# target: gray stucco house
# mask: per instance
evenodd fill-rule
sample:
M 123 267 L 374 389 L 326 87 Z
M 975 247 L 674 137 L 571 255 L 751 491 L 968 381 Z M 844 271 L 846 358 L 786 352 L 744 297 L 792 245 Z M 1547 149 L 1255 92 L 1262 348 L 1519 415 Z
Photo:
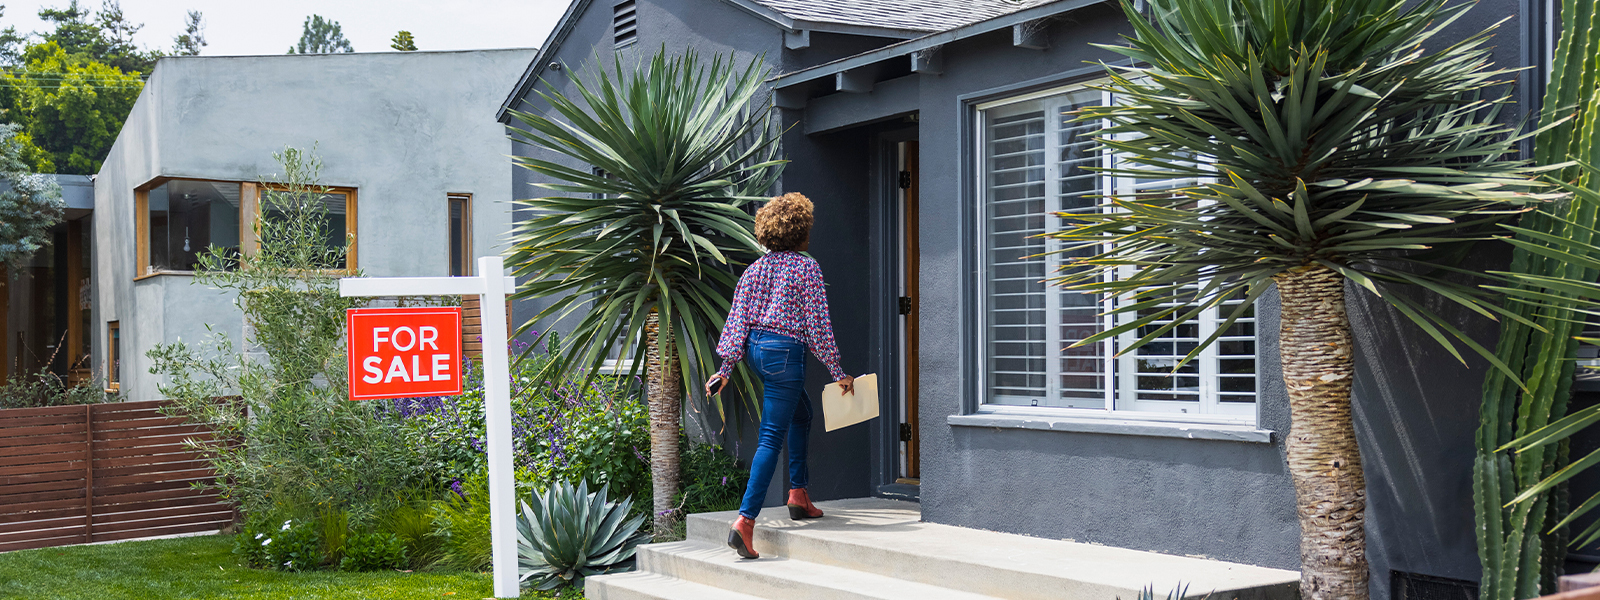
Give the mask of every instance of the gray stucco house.
M 533 57 L 532 49 L 507 50 L 222 57 L 172 57 L 159 61 L 94 181 L 93 274 L 93 344 L 102 374 L 130 400 L 156 399 L 156 377 L 149 374 L 146 353 L 154 344 L 201 340 L 207 325 L 238 340 L 244 324 L 230 297 L 192 282 L 195 254 L 212 245 L 253 252 L 252 223 L 262 214 L 261 196 L 281 170 L 271 155 L 287 146 L 315 150 L 323 161 L 322 182 L 333 189 L 326 199 L 334 230 L 356 234 L 349 265 L 373 276 L 439 276 L 470 273 L 475 255 L 496 252 L 511 224 L 509 142 L 493 116 L 508 86 Z
M 1116 4 L 1099 0 L 576 0 L 502 107 L 502 122 L 516 124 L 504 110 L 545 111 L 535 89 L 571 92 L 572 71 L 619 53 L 625 63 L 665 48 L 766 58 L 789 164 L 780 188 L 812 197 L 820 220 L 811 249 L 832 283 L 829 294 L 846 370 L 880 373 L 885 418 L 827 434 L 815 424 L 812 497 L 916 496 L 924 521 L 1297 570 L 1298 530 L 1283 442 L 1290 420 L 1278 366 L 1276 298 L 1261 299 L 1251 322 L 1238 325 L 1204 358 L 1177 376 L 1169 368 L 1214 323 L 1116 359 L 1110 346 L 1060 350 L 1108 324 L 1090 299 L 1038 283 L 1053 265 L 1037 257 L 1050 213 L 1088 205 L 1090 195 L 1149 182 L 1120 181 L 1080 170 L 1101 159 L 1089 150 L 1091 131 L 1064 118 L 1077 107 L 1113 101 L 1087 85 L 1104 76 L 1100 62 L 1122 59 L 1092 44 L 1117 42 L 1132 30 Z M 1375 597 L 1417 597 L 1425 589 L 1465 595 L 1479 576 L 1472 531 L 1470 464 L 1483 364 L 1462 366 L 1390 310 L 1352 294 L 1352 315 L 1361 353 L 1354 407 L 1368 476 L 1368 549 Z M 1485 0 L 1450 30 L 1464 36 L 1510 16 L 1495 41 L 1500 66 L 1522 68 L 1517 93 L 1524 111 L 1537 106 L 1549 53 L 1551 3 L 1532 0 Z M 536 174 L 517 170 L 512 194 L 538 195 Z M 1494 325 L 1462 316 L 1481 338 L 1493 339 Z M 737 445 L 750 454 L 754 428 L 747 425 Z M 820 388 L 826 371 L 813 365 L 811 388 Z M 532 156 L 538 150 L 518 143 L 513 152 Z M 1487 266 L 1504 257 L 1486 254 L 1475 259 Z

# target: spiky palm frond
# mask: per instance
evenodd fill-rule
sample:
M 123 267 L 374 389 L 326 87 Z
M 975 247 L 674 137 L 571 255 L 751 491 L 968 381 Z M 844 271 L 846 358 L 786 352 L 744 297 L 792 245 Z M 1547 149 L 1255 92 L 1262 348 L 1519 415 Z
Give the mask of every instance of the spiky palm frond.
M 1442 250 L 1494 237 L 1493 225 L 1550 198 L 1526 162 L 1505 159 L 1522 136 L 1498 117 L 1509 99 L 1496 91 L 1507 71 L 1492 68 L 1488 43 L 1492 29 L 1430 52 L 1422 45 L 1471 6 L 1446 6 L 1442 0 L 1406 4 L 1375 0 L 1152 0 L 1146 15 L 1123 3 L 1138 34 L 1125 46 L 1105 46 L 1143 66 L 1110 68 L 1111 81 L 1103 86 L 1120 101 L 1082 110 L 1080 120 L 1102 124 L 1103 149 L 1120 157 L 1110 175 L 1138 178 L 1191 178 L 1203 182 L 1177 190 L 1110 198 L 1103 213 L 1059 215 L 1073 224 L 1057 235 L 1071 259 L 1057 284 L 1131 299 L 1113 312 L 1133 314 L 1120 325 L 1081 342 L 1086 345 L 1138 329 L 1143 344 L 1232 299 L 1260 297 L 1279 273 L 1313 264 L 1331 269 L 1392 305 L 1460 359 L 1456 344 L 1466 345 L 1500 366 L 1492 353 L 1414 299 L 1391 292 L 1395 286 L 1418 286 L 1490 318 L 1507 314 L 1475 287 L 1458 281 L 1465 272 L 1437 262 Z M 1248 301 L 1226 311 L 1218 336 L 1248 309 Z
M 513 231 L 510 259 L 517 274 L 528 278 L 516 298 L 558 298 L 529 323 L 577 319 L 563 346 L 564 360 L 551 361 L 552 369 L 596 374 L 609 357 L 632 358 L 633 375 L 643 369 L 646 349 L 642 343 L 647 316 L 655 311 L 674 345 L 669 349 L 689 393 L 696 391 L 699 375 L 715 371 L 715 333 L 723 325 L 736 281 L 735 269 L 763 252 L 753 235 L 753 219 L 745 207 L 774 185 L 782 166 L 769 125 L 766 98 L 759 97 L 767 71 L 757 59 L 741 69 L 731 57 L 715 56 L 708 64 L 693 52 L 670 58 L 664 49 L 647 62 L 629 70 L 617 59 L 610 71 L 601 66 L 572 78 L 575 98 L 541 91 L 538 95 L 550 108 L 549 114 L 512 111 L 523 127 L 515 133 L 532 145 L 562 155 L 571 161 L 518 157 L 516 163 L 552 180 L 538 185 L 557 194 L 519 202 L 532 214 Z M 737 381 L 748 390 L 754 383 L 741 366 Z

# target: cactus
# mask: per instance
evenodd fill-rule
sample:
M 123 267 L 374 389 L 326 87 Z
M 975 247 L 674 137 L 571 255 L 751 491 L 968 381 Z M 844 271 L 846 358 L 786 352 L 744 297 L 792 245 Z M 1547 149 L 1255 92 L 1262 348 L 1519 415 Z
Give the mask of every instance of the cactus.
M 1587 165 L 1598 164 L 1594 141 L 1600 106 L 1595 100 L 1598 35 L 1593 22 L 1600 0 L 1564 0 L 1561 7 L 1562 31 L 1540 117 L 1540 131 L 1535 138 L 1534 158 L 1540 165 L 1556 165 L 1575 159 L 1583 162 L 1552 171 L 1549 176 L 1573 194 L 1568 201 L 1530 213 L 1512 230 L 1513 259 L 1507 276 L 1519 283 L 1499 289 L 1515 300 L 1505 307 L 1538 326 L 1504 318 L 1495 354 L 1523 379 L 1524 388 L 1493 369 L 1486 374 L 1473 472 L 1473 491 L 1478 551 L 1483 570 L 1481 599 L 1507 600 L 1553 593 L 1569 541 L 1566 526 L 1570 520 L 1564 482 L 1570 475 L 1566 436 L 1579 427 L 1585 414 L 1566 415 L 1583 310 L 1592 310 L 1597 296 L 1584 293 L 1581 282 L 1594 282 L 1600 271 L 1582 259 L 1600 259 L 1600 234 L 1580 224 L 1594 224 L 1600 203 L 1599 180 Z

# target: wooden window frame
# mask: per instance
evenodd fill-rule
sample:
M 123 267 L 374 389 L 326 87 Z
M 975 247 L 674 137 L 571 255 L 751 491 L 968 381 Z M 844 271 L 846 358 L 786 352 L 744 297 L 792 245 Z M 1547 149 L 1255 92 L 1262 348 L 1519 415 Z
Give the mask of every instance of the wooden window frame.
M 473 246 L 473 196 L 469 193 L 448 193 L 446 214 L 447 230 L 446 238 L 447 250 L 447 261 L 451 244 L 450 236 L 455 233 L 449 223 L 450 216 L 449 212 L 457 200 L 462 201 L 463 207 L 461 229 L 462 248 L 461 265 L 451 265 L 452 269 L 459 266 L 462 276 L 473 276 L 475 263 L 472 252 Z
M 120 390 L 120 370 L 117 365 L 121 358 L 120 331 L 120 320 L 106 321 L 107 326 L 106 357 L 106 381 L 105 392 L 116 392 Z
M 358 251 L 360 235 L 357 225 L 358 219 L 358 191 L 355 187 L 323 185 L 320 193 L 331 194 L 336 193 L 345 195 L 346 201 L 345 223 L 347 236 L 350 240 L 345 269 L 328 269 L 329 273 L 354 273 L 358 268 Z M 255 225 L 261 219 L 261 196 L 263 191 L 289 191 L 288 185 L 274 183 L 246 183 L 240 198 L 250 198 L 248 214 L 241 208 L 241 215 L 249 214 L 253 217 L 249 224 L 248 245 L 244 242 L 245 234 L 241 234 L 241 251 L 246 259 L 252 257 L 259 251 L 259 240 L 256 236 Z
M 173 181 L 192 181 L 216 183 L 232 183 L 240 186 L 239 227 L 241 259 L 247 259 L 258 254 L 259 244 L 255 226 L 261 216 L 260 195 L 263 189 L 287 191 L 287 185 L 220 179 L 163 176 L 152 179 L 134 189 L 136 260 L 135 281 L 162 275 L 192 275 L 194 271 L 151 268 L 151 245 L 149 237 L 149 191 Z M 353 272 L 358 268 L 357 253 L 359 238 L 357 223 L 358 192 L 356 188 L 341 186 L 322 186 L 330 193 L 340 193 L 346 196 L 346 233 L 354 235 L 347 257 L 347 268 L 336 272 Z

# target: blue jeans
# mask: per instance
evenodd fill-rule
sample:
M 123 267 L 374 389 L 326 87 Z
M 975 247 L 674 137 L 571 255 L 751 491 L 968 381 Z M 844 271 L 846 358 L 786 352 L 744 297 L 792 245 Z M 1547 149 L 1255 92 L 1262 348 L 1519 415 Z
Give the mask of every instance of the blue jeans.
M 745 354 L 750 367 L 756 371 L 764 386 L 764 393 L 758 445 L 751 464 L 751 473 L 740 510 L 741 515 L 753 519 L 759 514 L 787 434 L 791 489 L 803 489 L 808 485 L 807 456 L 808 435 L 812 419 L 810 400 L 804 389 L 807 350 L 803 344 L 789 336 L 751 329 Z

